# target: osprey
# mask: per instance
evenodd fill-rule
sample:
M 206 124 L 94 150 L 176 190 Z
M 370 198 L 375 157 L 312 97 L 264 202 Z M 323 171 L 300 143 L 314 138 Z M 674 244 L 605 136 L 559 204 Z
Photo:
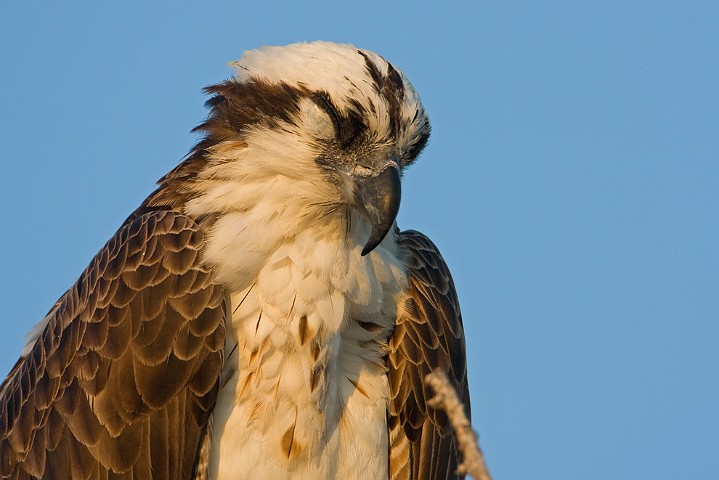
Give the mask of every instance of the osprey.
M 413 163 L 429 138 L 430 123 L 417 94 L 402 72 L 376 54 L 348 45 L 319 42 L 251 50 L 233 65 L 235 77 L 207 88 L 209 115 L 196 129 L 204 135 L 182 162 L 159 181 L 158 186 L 93 259 L 85 271 L 28 336 L 27 346 L 0 389 L 0 473 L 4 478 L 271 479 L 419 479 L 454 478 L 459 458 L 456 438 L 445 414 L 426 405 L 431 393 L 422 379 L 435 368 L 446 372 L 469 410 L 464 333 L 455 289 L 446 264 L 432 241 L 417 231 L 398 231 L 395 221 L 400 201 L 402 173 Z

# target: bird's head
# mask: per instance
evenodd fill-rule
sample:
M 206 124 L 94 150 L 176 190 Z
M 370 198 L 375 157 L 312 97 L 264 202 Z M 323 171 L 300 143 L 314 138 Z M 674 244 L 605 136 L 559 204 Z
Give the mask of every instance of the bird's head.
M 394 224 L 401 197 L 400 180 L 403 170 L 414 161 L 428 140 L 430 125 L 419 97 L 403 73 L 377 54 L 351 46 L 324 42 L 313 42 L 247 51 L 241 59 L 230 64 L 236 71 L 236 77 L 205 89 L 213 97 L 206 103 L 210 108 L 208 119 L 196 129 L 205 135 L 185 161 L 161 181 L 169 185 L 180 178 L 187 196 L 182 200 L 192 214 L 246 209 L 269 195 L 281 199 L 288 205 L 317 207 L 315 214 L 322 215 L 322 210 L 347 212 L 348 222 L 353 211 L 367 223 L 369 232 L 361 255 L 367 254 L 380 244 Z

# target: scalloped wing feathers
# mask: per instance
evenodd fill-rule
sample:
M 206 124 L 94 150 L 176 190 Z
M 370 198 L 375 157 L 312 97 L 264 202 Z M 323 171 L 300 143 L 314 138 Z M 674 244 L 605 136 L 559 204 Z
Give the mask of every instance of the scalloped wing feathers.
M 63 296 L 49 316 L 46 327 L 25 358 L 21 359 L 4 383 L 0 392 L 0 473 L 11 478 L 106 478 L 114 472 L 126 478 L 191 478 L 195 468 L 195 459 L 218 391 L 224 346 L 225 295 L 223 289 L 212 282 L 212 273 L 198 264 L 204 236 L 192 219 L 168 211 L 145 214 L 121 228 L 92 261 L 75 285 Z

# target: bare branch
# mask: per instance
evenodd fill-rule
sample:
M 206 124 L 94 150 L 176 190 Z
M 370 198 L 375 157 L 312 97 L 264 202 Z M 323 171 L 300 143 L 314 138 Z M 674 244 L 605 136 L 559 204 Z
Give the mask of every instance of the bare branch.
M 492 480 L 488 471 L 481 451 L 479 447 L 477 434 L 473 430 L 465 412 L 464 406 L 460 401 L 455 389 L 444 372 L 437 369 L 425 377 L 425 382 L 434 390 L 435 396 L 427 402 L 433 408 L 443 410 L 447 415 L 456 433 L 463 461 L 457 469 L 457 473 L 468 474 L 477 480 Z

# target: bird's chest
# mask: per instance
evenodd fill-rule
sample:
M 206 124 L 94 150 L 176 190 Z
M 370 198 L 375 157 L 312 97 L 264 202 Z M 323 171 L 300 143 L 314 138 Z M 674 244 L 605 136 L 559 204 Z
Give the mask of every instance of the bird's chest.
M 388 444 L 386 419 L 387 382 L 385 361 L 386 341 L 395 324 L 395 296 L 405 288 L 406 280 L 399 262 L 385 251 L 364 257 L 333 242 L 310 242 L 300 238 L 281 246 L 263 263 L 255 280 L 232 295 L 232 319 L 228 334 L 224 377 L 214 417 L 211 473 L 220 478 L 387 478 Z

